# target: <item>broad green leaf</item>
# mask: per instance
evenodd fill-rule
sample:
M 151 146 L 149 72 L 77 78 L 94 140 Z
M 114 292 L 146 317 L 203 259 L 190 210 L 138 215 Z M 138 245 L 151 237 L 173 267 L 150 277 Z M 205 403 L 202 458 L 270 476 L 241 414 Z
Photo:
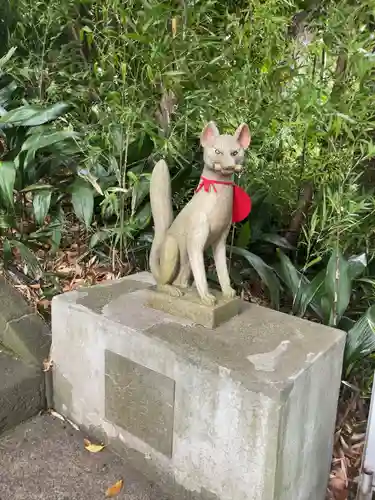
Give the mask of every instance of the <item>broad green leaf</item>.
M 25 265 L 25 271 L 24 269 L 25 274 L 33 276 L 36 279 L 40 279 L 43 275 L 43 270 L 36 256 L 26 245 L 19 241 L 15 240 L 10 240 L 9 242 L 11 247 L 18 249 L 20 253 L 21 258 Z
M 27 153 L 23 164 L 25 168 L 34 158 L 38 150 L 48 147 L 60 142 L 77 137 L 77 133 L 70 131 L 59 131 L 46 134 L 42 132 L 34 135 L 30 135 L 23 144 L 21 150 L 20 154 L 25 151 L 27 151 Z
M 5 123 L 9 125 L 23 126 L 25 127 L 34 126 L 38 126 L 54 120 L 65 113 L 69 107 L 67 103 L 57 103 L 45 108 L 34 105 L 25 105 L 11 111 L 2 117 L 0 119 L 0 123 Z
M 291 261 L 280 249 L 277 253 L 278 253 L 281 265 L 279 271 L 282 279 L 292 294 L 293 298 L 293 302 L 296 306 L 296 310 L 298 310 L 299 304 L 300 289 L 302 285 L 302 276 Z
M 345 369 L 347 374 L 350 372 L 356 362 L 360 361 L 367 356 L 375 351 L 375 305 L 372 305 L 366 312 L 354 325 L 348 332 L 345 351 L 344 362 Z
M 327 269 L 325 281 L 325 290 L 327 294 L 327 297 L 331 305 L 331 310 L 329 322 L 329 326 L 337 326 L 342 316 L 345 312 L 349 304 L 352 290 L 352 282 L 350 278 L 348 261 L 346 260 L 338 249 L 334 249 L 327 265 Z
M 330 325 L 332 325 L 333 305 L 332 301 L 327 294 L 323 294 L 320 299 L 320 303 L 322 314 L 322 320 L 323 324 Z
M 73 184 L 71 188 L 72 196 L 72 202 L 75 213 L 78 218 L 85 224 L 86 228 L 90 226 L 93 214 L 94 202 L 94 195 L 93 190 L 90 185 L 81 178 L 77 178 Z
M 241 248 L 247 248 L 250 242 L 251 238 L 251 230 L 249 221 L 245 221 L 247 222 L 243 223 L 239 231 L 238 237 L 236 239 L 236 245 L 234 246 Z
M 132 196 L 131 207 L 132 215 L 134 215 L 137 210 L 144 200 L 149 193 L 150 185 L 150 181 L 147 177 L 143 176 L 138 179 L 133 186 L 132 191 Z
M 273 244 L 279 247 L 293 250 L 295 248 L 283 237 L 277 234 L 273 234 L 271 233 L 269 234 L 263 234 L 261 237 L 262 240 Z
M 34 107 L 29 105 L 25 105 L 15 109 L 7 113 L 0 118 L 0 123 L 16 126 L 20 126 L 23 121 L 30 119 L 38 114 L 39 110 Z
M 367 266 L 367 257 L 365 253 L 363 253 L 355 256 L 351 256 L 348 260 L 348 265 L 349 269 L 348 270 L 351 281 L 352 280 L 357 278 L 363 273 Z
M 13 193 L 16 175 L 16 170 L 15 166 L 13 162 L 0 162 L 0 190 L 1 200 L 6 207 L 12 207 L 14 202 L 13 197 Z
M 43 131 L 36 134 L 29 135 L 25 142 L 23 143 L 21 151 L 32 150 L 37 150 L 55 144 L 55 143 L 64 141 L 68 139 L 77 138 L 78 134 L 75 132 L 68 130 L 60 130 L 62 131 L 47 132 Z
M 291 293 L 293 298 L 292 312 L 302 317 L 305 314 L 308 307 L 312 309 L 318 317 L 322 319 L 321 301 L 320 296 L 323 288 L 320 282 L 325 275 L 325 271 L 310 282 L 310 280 L 296 268 L 289 258 L 280 250 L 277 251 L 280 259 L 280 264 L 277 268 L 279 275 Z
M 301 317 L 305 315 L 307 308 L 310 307 L 318 314 L 321 319 L 323 319 L 320 305 L 321 301 L 319 296 L 324 290 L 325 276 L 326 272 L 324 268 L 324 270 L 320 272 L 308 283 L 304 282 L 301 287 L 300 291 L 299 308 L 299 314 Z
M 7 85 L 0 89 L 0 102 L 1 106 L 6 106 L 9 102 L 11 99 L 13 93 L 17 88 L 17 84 L 13 81 Z M 2 115 L 2 116 L 7 113 L 6 110 L 5 111 Z
M 46 189 L 42 190 L 38 190 L 34 192 L 33 199 L 33 207 L 35 218 L 38 224 L 41 225 L 44 223 L 45 218 L 48 213 L 50 205 L 52 192 L 50 189 Z
M 240 256 L 246 259 L 248 263 L 252 266 L 263 282 L 267 287 L 269 291 L 272 305 L 275 308 L 279 308 L 280 298 L 280 283 L 274 270 L 268 265 L 258 256 L 242 248 L 236 247 L 234 246 L 229 249 L 232 253 Z
M 59 206 L 57 214 L 54 215 L 48 227 L 52 229 L 51 239 L 52 243 L 51 252 L 54 253 L 59 249 L 61 243 L 62 235 L 62 230 L 64 222 L 64 214 L 63 209 Z
M 136 223 L 136 230 L 142 230 L 148 226 L 151 220 L 151 206 L 149 202 L 145 204 L 136 212 L 136 213 L 133 218 Z

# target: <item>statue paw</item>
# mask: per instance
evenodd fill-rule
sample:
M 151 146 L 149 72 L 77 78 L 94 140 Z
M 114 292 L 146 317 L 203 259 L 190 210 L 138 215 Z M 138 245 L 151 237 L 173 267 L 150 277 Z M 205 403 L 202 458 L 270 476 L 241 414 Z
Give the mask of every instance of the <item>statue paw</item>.
M 173 297 L 180 297 L 183 295 L 183 291 L 179 288 L 175 286 L 166 284 L 167 285 L 160 285 L 156 288 L 161 291 L 168 294 Z
M 201 296 L 202 303 L 207 306 L 212 306 L 216 304 L 216 297 L 213 295 L 209 293 L 208 293 Z
M 224 290 L 223 291 L 223 297 L 228 298 L 235 298 L 236 296 L 236 291 L 232 288 L 230 287 Z

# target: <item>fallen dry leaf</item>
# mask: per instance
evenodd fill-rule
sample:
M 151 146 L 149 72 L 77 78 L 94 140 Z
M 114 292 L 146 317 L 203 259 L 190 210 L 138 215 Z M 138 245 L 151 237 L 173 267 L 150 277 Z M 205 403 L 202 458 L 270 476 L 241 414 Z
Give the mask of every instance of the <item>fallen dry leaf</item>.
M 47 372 L 52 368 L 53 364 L 53 362 L 51 358 L 50 357 L 45 359 L 44 358 L 43 365 L 43 372 Z
M 84 439 L 84 443 L 85 449 L 91 453 L 97 453 L 103 450 L 105 446 L 103 445 L 95 444 L 91 443 L 88 439 Z
M 67 418 L 65 420 L 77 431 L 79 431 L 80 430 L 77 424 L 76 424 Z
M 106 490 L 106 497 L 110 498 L 115 496 L 119 494 L 123 487 L 124 481 L 122 480 L 120 480 Z
M 33 289 L 40 289 L 41 287 L 40 283 L 36 283 L 34 284 L 30 284 L 29 287 Z
M 54 410 L 50 410 L 50 414 L 54 417 L 55 417 L 61 420 L 61 421 L 65 421 L 65 419 L 62 415 L 55 411 Z

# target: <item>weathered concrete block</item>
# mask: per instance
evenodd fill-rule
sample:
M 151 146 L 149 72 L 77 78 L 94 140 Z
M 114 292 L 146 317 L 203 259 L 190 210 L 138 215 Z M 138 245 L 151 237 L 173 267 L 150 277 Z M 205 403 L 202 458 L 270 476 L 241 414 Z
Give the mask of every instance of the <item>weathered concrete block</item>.
M 9 349 L 26 362 L 41 366 L 44 359 L 48 357 L 51 343 L 51 334 L 49 329 L 43 320 L 27 303 L 20 293 L 19 293 L 0 276 L 0 343 Z
M 154 285 L 149 273 L 140 273 L 116 282 L 68 293 L 54 298 L 52 310 L 52 350 L 56 409 L 109 443 L 153 480 L 158 480 L 173 498 L 208 500 L 324 500 L 329 470 L 345 336 L 342 332 L 244 302 L 240 314 L 212 331 L 188 320 L 146 307 L 147 290 Z
M 44 406 L 43 385 L 43 375 L 42 370 L 34 366 L 30 366 L 6 353 L 0 351 L 0 433 L 11 428 L 32 417 L 38 413 Z

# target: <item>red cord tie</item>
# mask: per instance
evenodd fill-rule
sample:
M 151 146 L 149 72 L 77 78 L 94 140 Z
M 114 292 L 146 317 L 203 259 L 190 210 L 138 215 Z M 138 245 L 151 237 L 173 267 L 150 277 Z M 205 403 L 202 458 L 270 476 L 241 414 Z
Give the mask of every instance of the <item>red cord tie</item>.
M 251 210 L 252 206 L 251 198 L 243 189 L 236 185 L 231 181 L 220 181 L 201 177 L 201 180 L 196 190 L 196 192 L 203 190 L 208 193 L 212 187 L 215 193 L 217 193 L 216 184 L 233 186 L 233 196 L 232 219 L 233 223 L 239 222 L 245 219 L 249 214 Z

